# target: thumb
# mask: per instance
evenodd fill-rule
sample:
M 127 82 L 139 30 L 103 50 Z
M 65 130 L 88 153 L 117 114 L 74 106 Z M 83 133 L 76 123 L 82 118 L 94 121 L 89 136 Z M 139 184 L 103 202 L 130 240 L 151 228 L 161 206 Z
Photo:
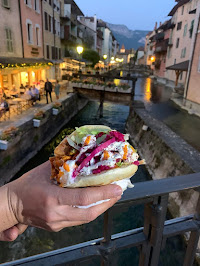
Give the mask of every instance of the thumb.
M 0 241 L 5 241 L 10 242 L 16 240 L 17 237 L 21 234 L 27 229 L 27 225 L 19 224 L 16 225 L 2 232 L 0 232 Z

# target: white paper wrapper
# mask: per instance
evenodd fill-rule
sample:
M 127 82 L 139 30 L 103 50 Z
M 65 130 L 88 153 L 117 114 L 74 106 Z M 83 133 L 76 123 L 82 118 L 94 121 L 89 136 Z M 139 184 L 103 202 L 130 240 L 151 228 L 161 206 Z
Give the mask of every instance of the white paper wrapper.
M 123 192 L 128 188 L 132 188 L 135 186 L 131 183 L 130 178 L 126 178 L 128 179 L 125 179 L 111 183 L 114 184 L 115 184 L 121 187 L 122 188 Z M 98 201 L 98 202 L 90 204 L 91 205 L 83 206 L 72 206 L 74 207 L 82 209 L 86 209 L 97 205 L 101 204 L 105 202 L 107 202 L 111 199 L 107 199 L 107 200 Z

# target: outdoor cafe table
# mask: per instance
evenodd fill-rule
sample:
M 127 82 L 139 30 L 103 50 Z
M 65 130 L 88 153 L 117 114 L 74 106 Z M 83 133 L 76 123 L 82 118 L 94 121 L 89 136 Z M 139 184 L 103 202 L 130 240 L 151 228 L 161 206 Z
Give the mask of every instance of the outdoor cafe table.
M 17 113 L 18 114 L 22 113 L 23 102 L 27 101 L 24 99 L 18 98 L 14 98 L 16 99 L 9 100 L 9 103 L 10 107 L 15 106 L 16 108 L 16 110 L 13 109 L 13 111 Z

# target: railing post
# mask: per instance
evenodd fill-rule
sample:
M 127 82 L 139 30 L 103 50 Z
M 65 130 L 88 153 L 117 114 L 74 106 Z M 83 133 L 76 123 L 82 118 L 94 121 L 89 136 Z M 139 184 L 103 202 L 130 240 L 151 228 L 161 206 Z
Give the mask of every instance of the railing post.
M 145 206 L 145 211 L 144 215 L 145 220 L 144 225 L 144 231 L 143 231 L 146 237 L 147 241 L 144 245 L 143 243 L 142 249 L 140 255 L 139 266 L 157 266 L 159 262 L 159 259 L 162 242 L 163 233 L 164 225 L 167 209 L 168 199 L 168 195 L 163 195 L 165 196 L 159 196 L 156 201 L 151 204 L 147 204 L 147 206 Z
M 101 260 L 101 266 L 107 266 L 112 265 L 110 258 L 111 257 L 112 249 L 111 237 L 112 233 L 112 211 L 109 210 L 105 212 L 104 217 L 104 238 L 101 243 L 100 251 L 102 259 Z
M 199 229 L 195 231 L 191 232 L 187 247 L 186 253 L 183 266 L 192 266 L 194 262 L 196 251 L 198 244 L 200 233 L 200 226 Z M 196 212 L 194 218 L 196 221 L 200 223 L 200 196 L 199 194 L 198 204 L 197 202 Z

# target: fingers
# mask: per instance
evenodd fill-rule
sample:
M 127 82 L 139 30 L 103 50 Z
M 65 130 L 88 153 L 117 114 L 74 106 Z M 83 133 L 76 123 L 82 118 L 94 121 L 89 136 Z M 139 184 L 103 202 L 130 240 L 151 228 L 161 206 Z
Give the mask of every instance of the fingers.
M 10 242 L 15 240 L 18 236 L 18 228 L 15 226 L 12 227 L 0 233 L 0 241 L 6 241 Z
M 76 189 L 72 189 L 55 187 L 55 190 L 57 194 L 58 201 L 60 205 L 68 205 L 75 206 L 73 205 L 82 206 L 86 206 L 99 201 L 108 199 L 115 198 L 122 195 L 122 188 L 116 185 L 108 185 L 106 186 L 96 187 L 92 187 Z
M 19 236 L 20 235 L 23 233 L 25 233 L 23 232 L 27 229 L 28 225 L 21 224 L 17 224 L 16 226 L 18 229 Z
M 16 240 L 16 238 L 26 230 L 28 226 L 26 225 L 20 224 L 18 224 L 0 233 L 0 241 L 5 241 L 10 242 Z
M 114 205 L 121 197 L 120 195 L 120 197 L 113 199 L 112 199 L 108 202 L 103 203 L 93 207 L 86 209 L 81 209 L 73 207 L 69 207 L 63 206 L 62 208 L 62 212 L 66 213 L 66 215 L 61 215 L 60 218 L 61 220 L 49 222 L 46 228 L 45 229 L 49 231 L 57 232 L 61 230 L 66 227 L 76 226 L 88 223 L 94 220 L 108 209 Z M 60 210 L 61 212 L 61 207 Z

